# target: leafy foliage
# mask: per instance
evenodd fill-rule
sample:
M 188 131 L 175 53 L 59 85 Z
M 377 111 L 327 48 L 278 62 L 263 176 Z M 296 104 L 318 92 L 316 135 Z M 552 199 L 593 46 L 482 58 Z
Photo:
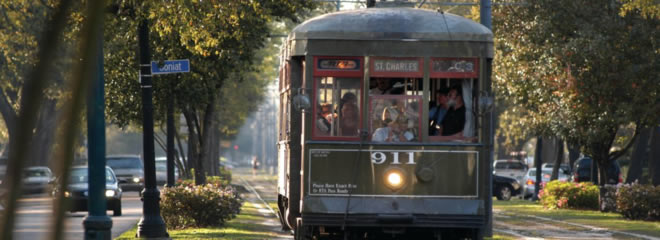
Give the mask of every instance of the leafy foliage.
M 559 209 L 563 208 L 584 209 L 591 209 L 595 210 L 598 209 L 599 188 L 591 183 L 590 182 L 576 183 L 555 180 L 547 183 L 539 194 L 541 204 L 548 209 Z
M 625 16 L 620 14 L 625 5 L 617 0 L 607 4 L 585 0 L 576 1 L 568 0 L 542 0 L 519 5 L 512 5 L 496 8 L 494 14 L 495 37 L 497 54 L 494 64 L 494 76 L 495 88 L 499 95 L 515 106 L 522 106 L 525 114 L 521 118 L 534 134 L 556 136 L 583 147 L 583 152 L 597 160 L 605 170 L 620 153 L 609 153 L 619 127 L 632 123 L 641 128 L 656 123 L 660 117 L 660 88 L 659 84 L 660 68 L 658 39 L 660 35 L 660 19 L 643 17 L 639 8 L 626 10 Z M 607 171 L 601 171 L 603 176 Z
M 617 211 L 621 213 L 625 218 L 643 220 L 653 220 L 657 221 L 660 220 L 660 186 L 655 186 L 651 185 L 632 183 L 634 184 L 627 184 L 619 186 L 616 192 L 616 201 Z
M 161 202 L 160 206 L 161 214 L 166 224 L 168 229 L 178 229 L 190 227 L 218 227 L 223 226 L 226 221 L 236 216 L 239 212 L 242 202 L 235 190 L 229 187 L 224 188 L 220 188 L 212 184 L 198 185 L 178 186 L 164 189 L 161 195 Z

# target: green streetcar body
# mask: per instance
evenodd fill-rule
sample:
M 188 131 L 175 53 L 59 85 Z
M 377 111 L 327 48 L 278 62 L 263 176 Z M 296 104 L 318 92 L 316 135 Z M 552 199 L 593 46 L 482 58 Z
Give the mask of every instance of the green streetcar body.
M 490 68 L 493 52 L 492 32 L 479 24 L 456 15 L 410 8 L 382 8 L 355 10 L 324 15 L 305 22 L 294 29 L 282 49 L 280 80 L 280 102 L 278 155 L 278 203 L 282 224 L 295 230 L 297 239 L 340 231 L 355 229 L 360 231 L 396 229 L 395 234 L 405 234 L 405 228 L 430 229 L 439 237 L 441 229 L 459 229 L 479 237 L 489 230 L 490 212 L 490 181 L 492 145 L 492 117 L 481 102 L 491 95 Z M 466 141 L 440 141 L 436 136 L 429 136 L 429 107 L 434 91 L 452 83 L 461 85 L 466 104 L 470 106 L 463 132 Z M 403 119 L 400 126 L 410 132 L 409 142 L 375 142 L 378 129 L 390 126 L 379 104 L 389 104 L 382 109 L 402 109 L 396 119 Z M 403 94 L 377 96 L 369 92 L 378 77 L 403 85 Z M 354 128 L 346 127 L 350 113 L 340 106 L 353 101 L 359 113 L 357 133 Z M 319 118 L 325 105 L 333 109 L 329 121 Z M 352 94 L 353 100 L 339 99 Z M 459 65 L 460 71 L 448 69 Z M 304 96 L 310 106 L 305 108 Z

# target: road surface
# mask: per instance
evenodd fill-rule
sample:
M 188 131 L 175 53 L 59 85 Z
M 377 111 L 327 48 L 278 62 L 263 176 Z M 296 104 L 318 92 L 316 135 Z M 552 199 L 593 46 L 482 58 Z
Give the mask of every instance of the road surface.
M 52 198 L 45 194 L 39 195 L 30 195 L 20 200 L 21 207 L 18 212 L 14 233 L 14 239 L 48 239 L 50 226 L 50 218 L 52 214 Z M 122 216 L 116 217 L 112 217 L 112 210 L 106 213 L 111 217 L 113 222 L 112 233 L 112 238 L 118 237 L 122 233 L 132 228 L 138 222 L 142 215 L 142 204 L 137 192 L 124 192 L 122 198 Z M 67 213 L 65 216 L 66 222 L 65 239 L 84 239 L 84 229 L 82 223 L 88 212 L 77 212 L 75 213 Z

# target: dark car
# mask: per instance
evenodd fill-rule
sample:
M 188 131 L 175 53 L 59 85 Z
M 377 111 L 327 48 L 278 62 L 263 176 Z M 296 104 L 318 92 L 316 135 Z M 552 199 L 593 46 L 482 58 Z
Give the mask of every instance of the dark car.
M 493 175 L 493 195 L 499 200 L 510 200 L 511 197 L 517 195 L 521 193 L 521 185 L 516 179 L 508 177 Z
M 70 212 L 83 211 L 88 211 L 88 169 L 85 165 L 81 167 L 72 167 L 70 181 L 68 185 L 64 190 L 64 194 L 66 198 L 70 198 L 72 203 Z M 122 204 L 121 206 L 122 189 L 119 187 L 117 179 L 112 169 L 106 166 L 105 171 L 106 187 L 105 194 L 107 202 L 107 210 L 113 210 L 113 216 L 122 216 Z M 61 191 L 61 186 L 57 186 L 53 191 L 53 196 L 56 196 L 57 191 Z
M 596 169 L 598 169 L 598 164 L 589 157 L 584 157 L 577 160 L 574 164 L 572 172 L 572 178 L 574 182 L 585 182 L 592 181 L 592 173 L 593 175 L 593 182 L 596 183 L 598 182 L 598 173 Z M 621 173 L 621 169 L 617 161 L 615 161 L 610 165 L 610 169 L 608 169 L 608 179 L 606 184 L 615 184 L 623 182 Z M 592 170 L 592 161 L 596 167 Z

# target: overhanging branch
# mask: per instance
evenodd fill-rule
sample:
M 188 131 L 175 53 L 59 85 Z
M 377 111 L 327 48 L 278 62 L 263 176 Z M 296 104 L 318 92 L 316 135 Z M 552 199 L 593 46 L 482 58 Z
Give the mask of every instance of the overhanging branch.
M 631 139 L 630 140 L 622 150 L 616 151 L 611 153 L 609 157 L 609 162 L 613 161 L 617 159 L 626 153 L 628 150 L 634 143 L 641 130 L 641 126 L 640 122 L 636 122 L 636 125 L 634 133 Z

